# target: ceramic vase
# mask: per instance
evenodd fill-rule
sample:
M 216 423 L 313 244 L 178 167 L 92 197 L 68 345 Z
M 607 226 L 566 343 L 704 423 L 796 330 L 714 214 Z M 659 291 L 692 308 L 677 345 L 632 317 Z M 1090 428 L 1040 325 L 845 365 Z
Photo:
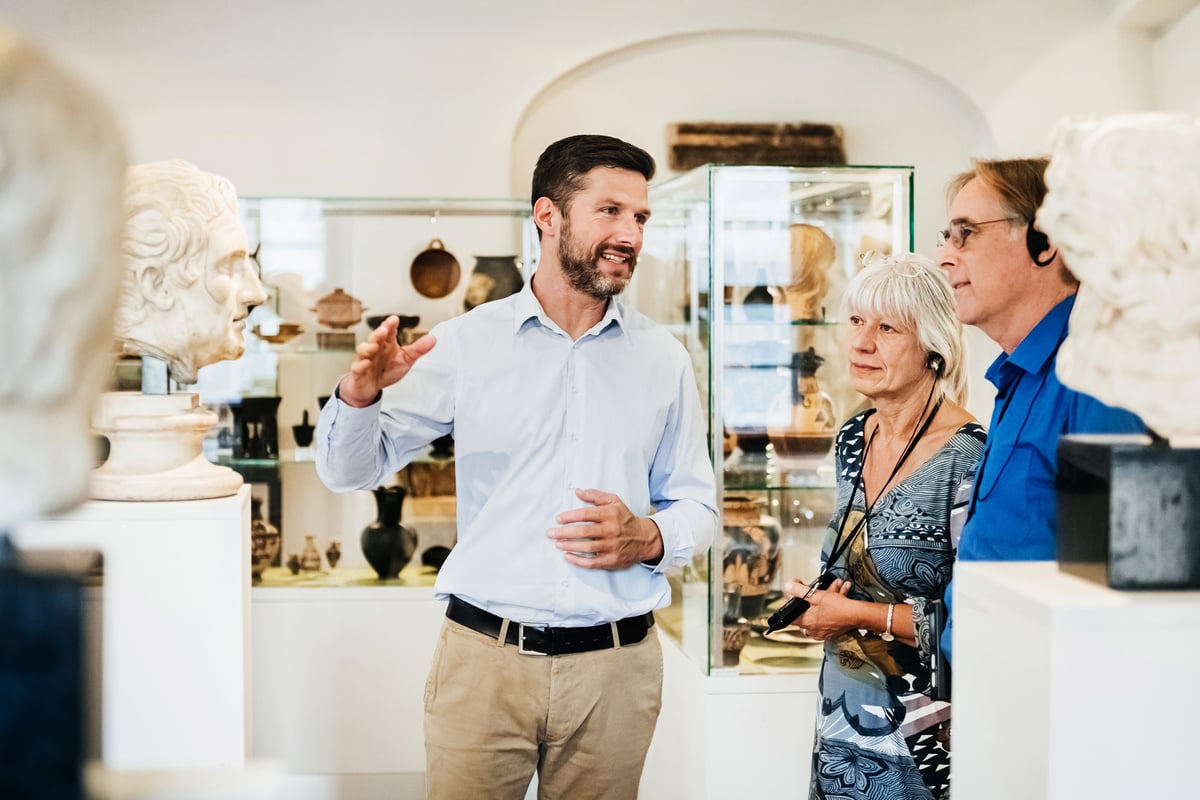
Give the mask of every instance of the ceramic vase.
M 300 556 L 300 569 L 306 571 L 319 571 L 321 567 L 321 555 L 315 544 L 314 537 L 310 535 L 305 537 L 305 544 Z
M 414 530 L 400 523 L 403 502 L 406 492 L 401 486 L 375 488 L 373 492 L 377 507 L 377 519 L 363 529 L 360 542 L 364 557 L 380 579 L 395 579 L 414 554 L 417 546 L 417 535 Z
M 838 421 L 832 400 L 822 389 L 815 374 L 824 360 L 811 346 L 806 351 L 793 354 L 792 367 L 792 384 L 788 396 L 779 398 L 768 413 L 768 435 L 777 457 L 785 467 L 816 469 L 829 452 L 836 436 Z
M 477 306 L 490 301 L 506 297 L 520 291 L 524 285 L 524 280 L 517 263 L 517 256 L 476 256 L 476 262 L 470 278 L 464 298 L 464 309 L 468 311 Z
M 779 569 L 781 528 L 779 521 L 764 513 L 766 508 L 766 499 L 761 497 L 726 495 L 723 508 L 724 538 L 723 582 L 726 586 L 741 585 L 740 615 L 752 619 L 762 614 L 766 595 Z
M 264 570 L 273 563 L 281 548 L 281 535 L 278 529 L 262 516 L 262 499 L 252 496 L 251 501 L 252 509 L 250 530 L 251 538 L 251 565 L 252 581 L 256 583 L 261 581 Z

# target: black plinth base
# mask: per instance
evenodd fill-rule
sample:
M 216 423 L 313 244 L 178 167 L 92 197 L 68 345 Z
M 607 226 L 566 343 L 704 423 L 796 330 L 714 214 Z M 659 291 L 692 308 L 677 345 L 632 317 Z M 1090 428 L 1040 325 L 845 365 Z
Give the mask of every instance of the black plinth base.
M 1058 520 L 1057 559 L 1061 570 L 1122 590 L 1137 589 L 1200 589 L 1200 449 L 1171 448 L 1162 443 L 1145 444 L 1145 437 L 1072 435 L 1061 437 L 1058 448 Z

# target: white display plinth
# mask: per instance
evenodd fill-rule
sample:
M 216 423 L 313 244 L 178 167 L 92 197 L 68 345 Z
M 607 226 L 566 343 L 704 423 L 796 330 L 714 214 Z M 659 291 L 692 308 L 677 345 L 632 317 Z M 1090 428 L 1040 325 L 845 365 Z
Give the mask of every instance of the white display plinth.
M 1200 713 L 1200 695 L 1191 688 L 1200 654 L 1200 592 L 1119 592 L 1059 571 L 1055 562 L 960 562 L 955 566 L 952 789 L 954 796 L 976 800 L 1061 800 L 1195 796 L 1195 737 L 1190 733 Z
M 663 706 L 642 776 L 639 796 L 659 800 L 727 800 L 731 798 L 778 798 L 807 796 L 818 699 L 816 671 L 788 674 L 705 676 L 670 635 L 660 637 L 664 655 Z
M 116 771 L 224 767 L 244 765 L 249 741 L 249 642 L 250 596 L 249 487 L 243 486 L 235 495 L 216 499 L 168 502 L 91 501 L 70 513 L 17 527 L 13 541 L 21 549 L 97 549 L 104 554 L 100 696 L 92 685 L 89 702 L 101 704 L 100 755 L 105 766 Z
M 432 575 L 424 576 L 412 562 L 401 573 L 399 580 L 379 581 L 370 569 L 341 567 L 293 576 L 278 568 L 266 569 L 262 583 L 252 590 L 255 707 L 254 753 L 281 762 L 288 773 L 287 797 L 297 800 L 369 797 L 421 797 L 424 790 L 423 689 L 445 615 L 445 602 L 433 599 Z

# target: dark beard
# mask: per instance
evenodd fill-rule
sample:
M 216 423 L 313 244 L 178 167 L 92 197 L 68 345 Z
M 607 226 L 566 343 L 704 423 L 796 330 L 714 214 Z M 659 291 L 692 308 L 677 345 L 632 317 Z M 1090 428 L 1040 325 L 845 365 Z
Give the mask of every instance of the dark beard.
M 569 223 L 564 219 L 558 252 L 561 269 L 572 287 L 584 294 L 599 300 L 605 300 L 624 291 L 633 275 L 637 262 L 636 255 L 631 247 L 617 245 L 607 246 L 602 243 L 598 245 L 589 253 L 582 247 L 575 247 L 576 242 L 571 234 Z M 596 265 L 602 250 L 609 250 L 628 256 L 627 265 L 630 273 L 628 279 L 606 277 L 601 273 Z

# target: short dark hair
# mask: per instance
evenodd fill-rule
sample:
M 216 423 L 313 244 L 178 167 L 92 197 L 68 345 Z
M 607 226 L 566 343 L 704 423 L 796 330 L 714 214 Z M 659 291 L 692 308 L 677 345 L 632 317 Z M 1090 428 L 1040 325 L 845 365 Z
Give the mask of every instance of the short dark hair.
M 539 157 L 533 174 L 531 200 L 535 204 L 540 197 L 548 197 L 564 212 L 572 197 L 584 188 L 583 177 L 596 167 L 616 168 L 638 172 L 649 182 L 655 174 L 656 166 L 654 159 L 647 151 L 617 138 L 604 135 L 584 134 L 563 138 L 548 146 Z

